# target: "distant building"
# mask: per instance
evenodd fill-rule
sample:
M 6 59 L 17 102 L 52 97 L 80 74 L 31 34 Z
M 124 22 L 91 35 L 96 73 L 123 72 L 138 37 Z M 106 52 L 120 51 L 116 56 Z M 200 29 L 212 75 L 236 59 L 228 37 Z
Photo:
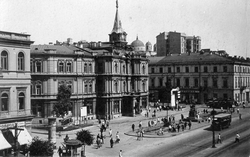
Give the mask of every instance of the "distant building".
M 229 56 L 225 51 L 215 51 L 205 52 L 201 51 L 200 53 L 180 54 L 174 54 L 166 56 L 153 57 L 149 57 L 150 62 L 149 65 L 149 76 L 150 74 L 149 89 L 153 100 L 169 101 L 171 100 L 165 100 L 165 97 L 161 91 L 167 88 L 175 88 L 179 87 L 181 93 L 180 102 L 192 102 L 203 103 L 209 100 L 214 98 L 235 100 L 239 103 L 248 102 L 250 101 L 250 94 L 249 96 L 250 88 L 250 58 L 245 59 L 241 57 L 233 57 Z
M 190 52 L 195 52 L 198 50 L 200 50 L 200 37 L 194 37 L 196 36 L 190 37 L 185 35 L 187 34 L 176 32 L 162 32 L 164 33 L 160 33 L 157 37 L 156 35 L 156 46 L 157 56 L 166 56 L 170 54 L 180 54 Z
M 30 40 L 30 35 L 11 32 L 0 31 L 0 44 L 1 62 L 0 85 L 0 144 L 0 156 L 7 156 L 7 152 L 11 149 L 10 141 L 14 141 L 14 130 L 12 130 L 12 136 L 7 135 L 8 131 L 7 128 L 14 127 L 17 122 L 17 126 L 23 128 L 24 130 L 20 132 L 18 139 L 20 145 L 28 144 L 29 140 L 31 140 L 31 137 L 27 131 L 31 126 L 31 121 L 33 117 L 31 112 L 30 95 L 30 85 L 31 81 L 30 70 L 30 45 L 34 42 Z M 7 138 L 8 142 L 7 143 L 5 138 Z

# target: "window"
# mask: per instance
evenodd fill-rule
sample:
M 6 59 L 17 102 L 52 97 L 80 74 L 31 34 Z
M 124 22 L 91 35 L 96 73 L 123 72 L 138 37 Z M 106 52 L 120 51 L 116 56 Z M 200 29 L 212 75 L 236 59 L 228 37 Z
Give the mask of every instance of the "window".
M 89 73 L 92 73 L 92 64 L 90 62 L 89 67 Z
M 118 73 L 118 66 L 116 62 L 114 68 L 115 73 Z
M 154 68 L 151 68 L 151 72 L 154 73 Z
M 208 71 L 208 67 L 206 65 L 204 68 L 204 72 L 207 73 Z
M 8 102 L 9 104 L 8 99 L 8 94 L 4 93 L 1 95 L 1 111 L 8 111 Z
M 124 80 L 123 85 L 123 91 L 126 92 L 126 82 Z
M 159 87 L 162 87 L 163 85 L 163 78 L 159 78 Z
M 198 87 L 199 80 L 197 79 L 199 78 L 194 78 L 194 86 L 197 87 Z
M 204 79 L 204 87 L 207 88 L 208 86 L 208 80 L 206 79 Z
M 177 67 L 177 72 L 180 73 L 180 67 Z
M 19 93 L 18 97 L 19 103 L 19 110 L 25 109 L 25 97 L 24 93 L 20 92 L 22 93 Z
M 215 78 L 213 78 L 213 87 L 217 88 L 218 87 L 217 83 L 217 79 Z
M 199 70 L 198 69 L 200 68 L 196 67 L 195 68 L 195 69 L 196 74 Z
M 87 110 L 87 114 L 89 115 L 93 114 L 93 102 L 89 101 L 86 102 Z
M 24 69 L 24 54 L 21 52 L 19 52 L 18 55 L 18 71 L 23 71 Z
M 146 86 L 144 81 L 142 84 L 142 88 L 145 93 L 146 90 Z
M 163 69 L 164 68 L 160 67 L 159 72 L 162 73 L 163 73 Z
M 2 51 L 1 56 L 1 66 L 2 70 L 8 70 L 8 53 L 6 51 Z
M 228 94 L 224 93 L 223 96 L 224 99 L 228 99 Z
M 185 78 L 185 87 L 189 87 L 189 78 Z
M 59 61 L 59 65 L 58 63 L 59 69 L 58 67 L 59 72 L 64 72 L 64 62 L 63 61 Z
M 33 63 L 32 59 L 30 62 L 30 71 L 33 72 L 34 72 Z
M 89 93 L 92 93 L 92 84 L 89 84 Z
M 68 72 L 68 73 L 72 72 L 72 62 L 69 62 L 69 60 L 66 64 L 66 72 Z
M 42 88 L 41 84 L 36 84 L 35 89 L 36 87 L 36 95 L 41 95 L 42 93 Z
M 143 65 L 142 68 L 142 73 L 145 74 L 146 74 L 145 65 Z
M 223 72 L 227 72 L 227 66 L 223 66 Z
M 213 69 L 214 72 L 217 72 L 217 66 L 214 66 Z
M 155 78 L 152 78 L 151 81 L 151 86 L 154 87 L 155 87 Z
M 189 67 L 185 67 L 185 70 L 188 74 L 189 70 Z
M 177 87 L 180 87 L 180 78 L 176 78 L 176 83 Z
M 126 74 L 126 68 L 124 64 L 123 67 L 123 74 Z M 143 72 L 146 72 L 144 70 L 146 69 L 143 69 Z M 144 65 L 143 68 L 145 68 Z
M 228 88 L 228 79 L 224 78 L 223 81 L 223 88 Z
M 115 81 L 114 86 L 115 93 L 118 93 L 118 83 L 116 82 Z
M 35 69 L 36 67 L 36 71 L 34 72 L 42 72 L 42 65 L 41 61 L 36 61 L 35 67 L 36 65 Z
M 87 73 L 87 63 L 85 63 L 84 66 L 84 73 Z
M 168 73 L 171 73 L 171 67 L 168 67 Z
M 88 93 L 88 88 L 87 84 L 85 84 L 84 91 L 84 93 Z

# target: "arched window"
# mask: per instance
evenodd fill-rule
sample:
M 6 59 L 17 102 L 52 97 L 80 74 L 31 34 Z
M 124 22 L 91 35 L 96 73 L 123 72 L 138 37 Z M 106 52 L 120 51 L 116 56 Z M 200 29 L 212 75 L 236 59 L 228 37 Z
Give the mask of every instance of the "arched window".
M 126 82 L 124 80 L 123 85 L 123 91 L 126 92 Z
M 87 73 L 87 63 L 85 63 L 84 66 L 84 73 Z
M 18 55 L 18 71 L 24 71 L 24 54 L 21 52 L 19 52 Z
M 145 65 L 143 65 L 142 69 L 142 73 L 145 74 Z
M 124 64 L 123 67 L 123 74 L 126 74 L 126 68 Z
M 66 67 L 66 72 L 70 72 L 68 73 L 72 72 L 72 63 L 71 62 L 67 62 Z
M 36 84 L 35 89 L 36 87 L 35 92 L 36 90 L 36 95 L 41 95 L 42 93 L 42 88 L 41 83 L 37 83 L 39 84 Z
M 118 73 L 118 66 L 116 62 L 114 68 L 115 73 Z
M 85 84 L 84 91 L 84 93 L 88 93 L 88 88 L 87 84 Z
M 115 81 L 114 86 L 115 93 L 118 93 L 118 83 L 116 82 Z
M 2 51 L 1 56 L 1 66 L 2 70 L 8 70 L 8 53 L 6 51 Z
M 4 93 L 1 95 L 1 111 L 8 111 L 8 102 L 9 104 L 8 98 L 8 94 Z
M 145 82 L 142 83 L 142 88 L 145 93 L 146 89 Z
M 90 62 L 89 67 L 89 73 L 92 73 L 92 64 Z
M 64 62 L 63 61 L 59 61 L 58 66 L 58 72 L 64 72 Z
M 92 93 L 92 84 L 89 84 L 89 93 Z
M 35 64 L 36 68 L 36 72 L 42 72 L 42 65 L 41 61 L 36 61 L 36 66 Z
M 19 103 L 19 110 L 24 109 L 25 109 L 25 97 L 24 93 L 19 93 L 18 97 Z

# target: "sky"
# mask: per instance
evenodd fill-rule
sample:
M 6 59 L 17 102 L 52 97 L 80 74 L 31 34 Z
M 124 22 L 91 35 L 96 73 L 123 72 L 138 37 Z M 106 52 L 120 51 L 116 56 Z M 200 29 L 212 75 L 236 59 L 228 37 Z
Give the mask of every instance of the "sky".
M 137 37 L 145 44 L 148 41 L 155 45 L 156 41 L 156 36 L 163 32 L 174 31 L 184 33 L 189 36 L 201 36 L 201 49 L 209 48 L 212 50 L 224 50 L 231 56 L 238 55 L 236 56 L 250 57 L 250 0 L 119 0 L 119 15 L 122 22 L 122 26 L 127 34 L 127 41 L 130 45 Z M 13 32 L 30 34 L 34 44 L 48 44 L 49 42 L 64 41 L 68 38 L 72 38 L 74 42 L 85 40 L 89 42 L 94 41 L 108 41 L 113 27 L 116 9 L 116 0 L 0 0 L 0 30 Z

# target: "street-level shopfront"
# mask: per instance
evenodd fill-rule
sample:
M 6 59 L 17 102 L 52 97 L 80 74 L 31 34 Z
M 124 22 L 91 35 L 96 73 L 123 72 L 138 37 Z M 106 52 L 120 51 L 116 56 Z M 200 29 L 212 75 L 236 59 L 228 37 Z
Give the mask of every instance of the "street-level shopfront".
M 8 156 L 9 154 L 13 154 L 14 146 L 15 142 L 15 126 L 18 130 L 17 131 L 17 135 L 18 147 L 20 151 L 21 147 L 25 147 L 25 145 L 30 144 L 32 141 L 32 137 L 26 127 L 28 125 L 30 125 L 30 122 L 25 121 L 22 121 L 18 122 L 6 123 L 0 124 L 0 156 Z

